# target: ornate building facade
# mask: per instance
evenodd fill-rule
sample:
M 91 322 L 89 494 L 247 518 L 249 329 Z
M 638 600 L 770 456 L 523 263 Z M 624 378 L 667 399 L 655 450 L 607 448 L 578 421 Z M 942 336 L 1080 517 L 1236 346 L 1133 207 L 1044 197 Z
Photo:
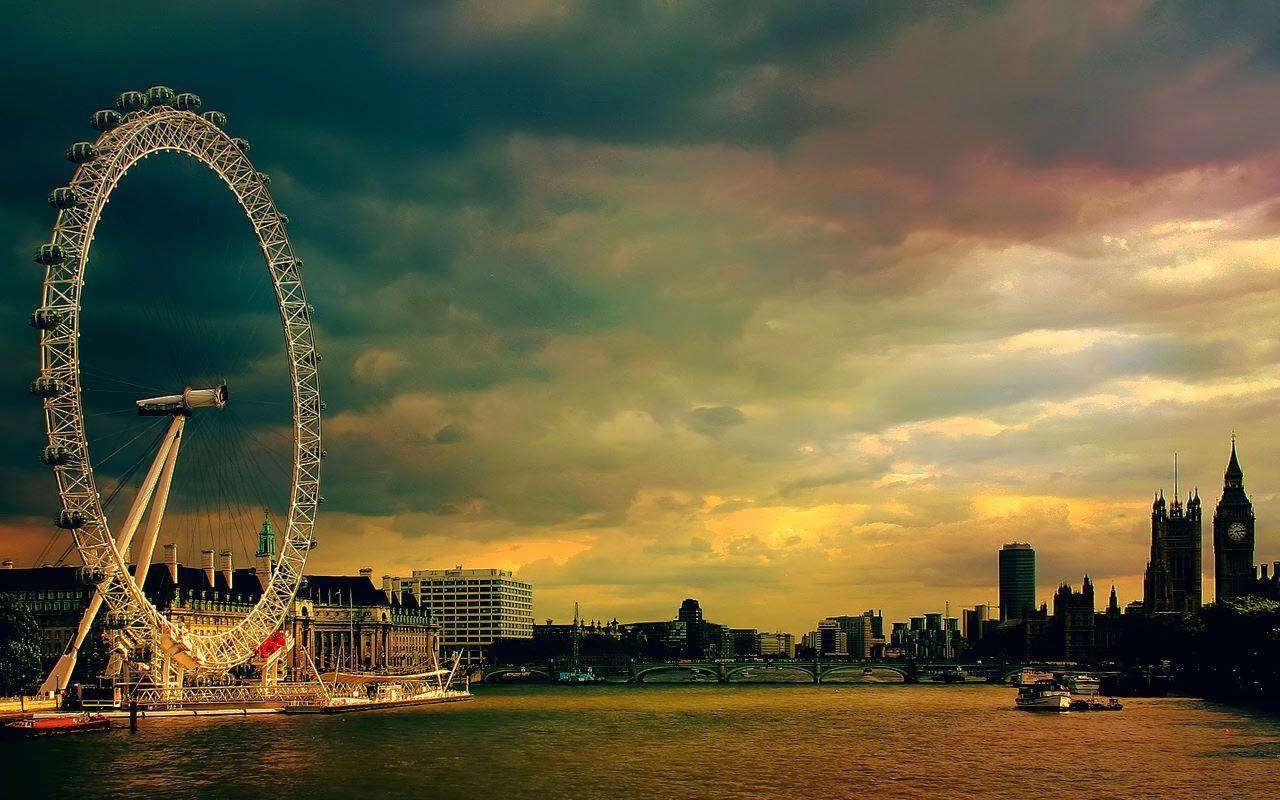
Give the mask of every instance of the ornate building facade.
M 297 678 L 308 678 L 311 670 L 301 648 L 307 648 L 318 668 L 368 671 L 413 672 L 436 667 L 438 630 L 428 609 L 422 607 L 411 593 L 399 592 L 390 577 L 384 577 L 382 590 L 373 584 L 370 569 L 362 569 L 359 576 L 307 576 L 282 626 L 295 643 L 285 662 Z M 233 569 L 230 551 L 203 551 L 200 568 L 180 565 L 174 544 L 165 545 L 163 561 L 149 566 L 142 586 L 145 594 L 161 613 L 197 634 L 217 634 L 240 623 L 260 599 L 273 554 L 270 525 L 264 524 L 256 567 Z M 51 669 L 73 637 L 95 589 L 81 579 L 77 566 L 15 569 L 10 561 L 0 571 L 0 592 L 32 610 L 40 627 L 44 669 Z M 73 680 L 87 683 L 98 676 L 106 664 L 106 651 L 101 639 L 105 614 L 100 614 L 81 651 Z M 238 667 L 230 677 L 247 677 L 254 669 L 249 665 L 242 674 Z
M 384 576 L 381 590 L 373 584 L 371 569 L 365 568 L 356 576 L 308 576 L 298 593 L 285 624 L 295 643 L 288 665 L 298 675 L 308 670 L 307 653 L 319 671 L 369 672 L 412 672 L 437 668 L 439 631 L 429 609 L 424 608 L 412 593 L 401 591 L 390 576 Z
M 1215 596 L 1218 601 L 1232 600 L 1255 592 L 1254 583 L 1255 516 L 1252 505 L 1243 488 L 1243 473 L 1238 460 L 1234 433 L 1229 462 L 1224 474 L 1224 488 L 1213 517 L 1213 533 L 1215 568 Z

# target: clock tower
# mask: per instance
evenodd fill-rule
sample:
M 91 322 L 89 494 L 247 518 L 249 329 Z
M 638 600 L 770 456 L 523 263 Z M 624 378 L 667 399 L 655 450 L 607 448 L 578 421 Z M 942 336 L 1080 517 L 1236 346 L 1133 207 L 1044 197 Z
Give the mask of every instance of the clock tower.
M 1224 475 L 1223 493 L 1215 511 L 1213 522 L 1215 568 L 1215 591 L 1217 601 L 1231 600 L 1248 594 L 1253 578 L 1253 563 L 1255 536 L 1255 519 L 1252 505 L 1243 488 L 1243 474 L 1237 458 L 1235 438 L 1233 433 L 1230 460 Z

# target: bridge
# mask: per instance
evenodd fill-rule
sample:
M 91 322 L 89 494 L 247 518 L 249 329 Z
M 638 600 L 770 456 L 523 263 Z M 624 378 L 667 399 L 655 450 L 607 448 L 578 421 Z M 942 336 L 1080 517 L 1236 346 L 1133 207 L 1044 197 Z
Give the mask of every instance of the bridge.
M 962 674 L 970 680 L 998 680 L 1004 683 L 1023 669 L 1061 671 L 1067 668 L 1060 664 L 1009 665 L 996 662 L 923 662 L 904 660 L 865 660 L 841 661 L 793 660 L 690 660 L 646 662 L 631 661 L 625 670 L 608 675 L 607 679 L 641 683 L 657 675 L 687 673 L 694 681 L 735 682 L 771 682 L 785 675 L 800 676 L 817 685 L 829 679 L 891 675 L 904 682 L 944 679 Z M 556 680 L 560 671 L 569 669 L 568 665 L 536 664 L 493 666 L 481 669 L 478 678 L 484 681 L 511 679 Z

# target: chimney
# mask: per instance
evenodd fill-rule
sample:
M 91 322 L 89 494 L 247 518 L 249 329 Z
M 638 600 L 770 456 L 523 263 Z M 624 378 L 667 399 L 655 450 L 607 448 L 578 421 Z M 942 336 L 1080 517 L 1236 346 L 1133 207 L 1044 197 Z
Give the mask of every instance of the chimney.
M 393 578 L 389 575 L 384 575 L 382 578 L 382 588 L 388 603 L 396 602 L 398 601 L 398 597 L 393 598 L 395 591 L 393 587 Z
M 1280 561 L 1276 561 L 1278 562 L 1274 562 L 1274 566 L 1273 577 L 1280 577 Z
M 210 589 L 215 586 L 214 567 L 214 550 L 210 549 L 203 549 L 201 553 L 201 566 Z
M 1260 565 L 1261 577 L 1261 581 L 1268 581 L 1268 572 L 1269 568 L 1267 564 Z
M 178 583 L 178 572 L 177 547 L 175 543 L 168 543 L 164 545 L 164 563 L 168 570 L 171 582 L 175 585 Z
M 233 589 L 232 552 L 228 549 L 224 549 L 219 552 L 219 570 L 223 576 L 228 590 Z
M 0 568 L 7 570 L 11 570 L 14 569 L 14 561 L 6 559 L 0 564 Z
M 359 576 L 369 579 L 372 583 L 372 578 L 373 570 L 371 567 L 364 567 L 359 569 Z

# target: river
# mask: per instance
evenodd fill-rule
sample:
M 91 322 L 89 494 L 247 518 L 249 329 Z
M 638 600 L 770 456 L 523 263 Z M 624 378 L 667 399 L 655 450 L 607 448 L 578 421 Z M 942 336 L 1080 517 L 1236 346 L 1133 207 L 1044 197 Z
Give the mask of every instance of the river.
M 1122 712 L 1034 714 L 1013 709 L 1011 688 L 982 685 L 708 685 L 598 686 L 478 686 L 475 702 L 381 713 L 317 717 L 145 719 L 136 735 L 123 729 L 97 735 L 0 744 L 0 784 L 10 798 L 325 798 L 579 800 L 769 798 L 1126 798 L 1271 797 L 1280 789 L 1280 718 L 1181 698 L 1128 699 Z

